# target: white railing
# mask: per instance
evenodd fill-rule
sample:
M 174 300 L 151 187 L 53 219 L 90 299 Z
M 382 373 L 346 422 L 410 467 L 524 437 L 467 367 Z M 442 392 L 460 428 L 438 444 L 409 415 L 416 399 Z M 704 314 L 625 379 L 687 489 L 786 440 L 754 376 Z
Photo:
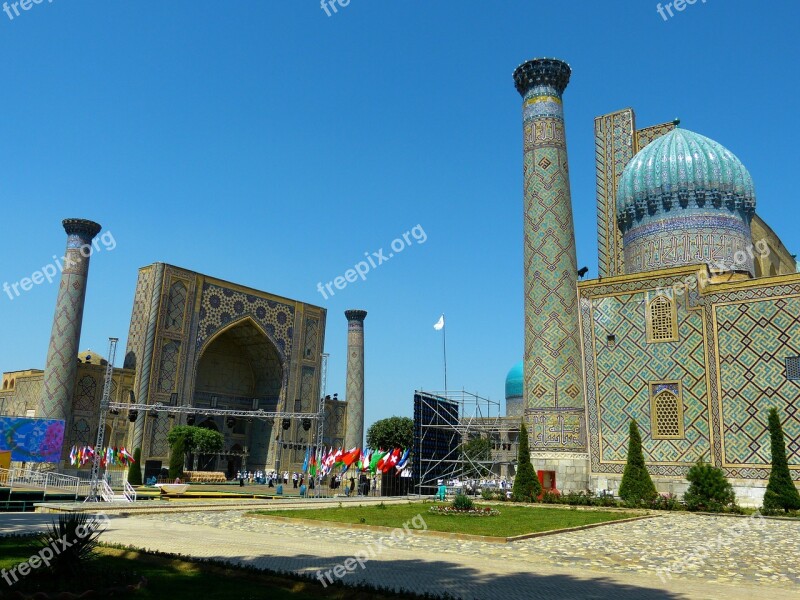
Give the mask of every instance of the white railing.
M 109 484 L 106 480 L 101 478 L 98 483 L 99 483 L 99 493 L 103 500 L 107 502 L 113 502 L 115 495 L 113 490 Z
M 80 479 L 74 477 L 52 472 L 36 471 L 29 469 L 11 468 L 13 469 L 0 469 L 0 484 L 9 487 L 13 493 L 14 488 L 31 488 L 44 491 L 44 494 L 58 492 L 73 495 L 77 498 Z
M 124 494 L 128 501 L 129 502 L 136 502 L 136 491 L 127 480 L 124 483 Z

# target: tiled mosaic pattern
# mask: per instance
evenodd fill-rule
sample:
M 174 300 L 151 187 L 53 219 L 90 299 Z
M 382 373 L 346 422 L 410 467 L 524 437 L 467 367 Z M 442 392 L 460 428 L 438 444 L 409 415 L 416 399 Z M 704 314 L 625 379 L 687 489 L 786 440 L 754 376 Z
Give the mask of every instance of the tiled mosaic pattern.
M 364 320 L 367 314 L 364 310 L 349 310 L 345 312 L 348 322 L 346 394 L 345 399 L 347 403 L 347 415 L 345 439 L 346 448 L 362 447 L 364 443 Z
M 572 451 L 580 448 L 579 436 L 572 433 L 576 426 L 573 415 L 560 414 L 559 409 L 579 409 L 583 406 L 576 289 L 577 267 L 562 100 L 562 93 L 568 79 L 564 77 L 564 64 L 546 61 L 534 62 L 528 79 L 521 78 L 516 82 L 523 97 L 524 169 L 524 242 L 525 343 L 524 386 L 527 411 L 542 435 L 532 435 L 531 450 Z M 527 84 L 520 88 L 522 80 Z

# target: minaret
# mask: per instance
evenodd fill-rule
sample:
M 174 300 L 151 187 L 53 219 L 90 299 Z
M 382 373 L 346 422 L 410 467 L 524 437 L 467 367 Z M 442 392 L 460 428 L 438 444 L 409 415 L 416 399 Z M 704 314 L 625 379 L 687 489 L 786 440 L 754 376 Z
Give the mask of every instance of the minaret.
M 363 310 L 348 310 L 344 312 L 348 322 L 348 335 L 346 393 L 347 409 L 345 440 L 344 445 L 348 450 L 354 447 L 363 447 L 364 441 L 364 320 L 368 313 Z
M 577 294 L 577 262 L 570 190 L 562 95 L 569 81 L 571 68 L 561 60 L 544 58 L 531 60 L 519 66 L 513 74 L 516 88 L 523 98 L 524 164 L 524 280 L 525 332 L 524 367 L 524 402 L 532 423 L 531 450 L 578 450 L 581 446 L 583 401 Z
M 38 406 L 37 417 L 64 420 L 67 433 L 72 429 L 70 420 L 75 380 L 90 258 L 93 250 L 92 241 L 101 229 L 100 225 L 92 221 L 81 219 L 65 219 L 62 224 L 68 236 L 63 266 L 44 375 L 43 393 Z

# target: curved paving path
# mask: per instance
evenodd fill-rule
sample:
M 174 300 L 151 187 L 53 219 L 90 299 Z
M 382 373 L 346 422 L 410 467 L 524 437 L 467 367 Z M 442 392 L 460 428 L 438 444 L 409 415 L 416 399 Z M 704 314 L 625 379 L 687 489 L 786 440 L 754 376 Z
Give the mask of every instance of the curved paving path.
M 800 522 L 727 518 L 679 514 L 504 544 L 454 540 L 414 535 L 396 535 L 394 539 L 378 532 L 289 523 L 246 517 L 241 510 L 209 513 L 155 514 L 113 519 L 102 539 L 106 541 L 200 557 L 212 557 L 273 570 L 323 575 L 354 556 L 368 557 L 363 569 L 351 559 L 352 572 L 344 576 L 344 582 L 367 582 L 400 590 L 449 595 L 456 598 L 517 599 L 543 598 L 610 599 L 618 600 L 684 598 L 736 600 L 759 597 L 775 599 L 800 598 Z

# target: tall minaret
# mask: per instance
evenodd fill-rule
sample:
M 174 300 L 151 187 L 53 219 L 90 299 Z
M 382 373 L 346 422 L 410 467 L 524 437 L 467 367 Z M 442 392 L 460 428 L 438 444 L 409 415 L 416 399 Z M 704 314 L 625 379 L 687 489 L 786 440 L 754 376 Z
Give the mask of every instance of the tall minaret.
M 347 409 L 345 440 L 345 448 L 363 447 L 364 441 L 364 321 L 368 313 L 363 310 L 348 310 L 344 312 L 348 322 L 348 335 L 346 393 Z
M 93 250 L 92 241 L 101 229 L 100 225 L 92 221 L 81 219 L 65 219 L 62 223 L 68 237 L 56 307 L 44 375 L 43 393 L 38 406 L 37 417 L 65 420 L 66 432 L 70 431 L 71 425 L 70 420 L 75 381 L 90 258 Z
M 524 402 L 532 423 L 531 450 L 577 450 L 583 401 L 577 294 L 577 265 L 562 98 L 571 74 L 570 66 L 561 60 L 544 58 L 531 60 L 519 66 L 513 74 L 516 88 L 523 98 L 524 164 L 524 287 L 525 299 Z

